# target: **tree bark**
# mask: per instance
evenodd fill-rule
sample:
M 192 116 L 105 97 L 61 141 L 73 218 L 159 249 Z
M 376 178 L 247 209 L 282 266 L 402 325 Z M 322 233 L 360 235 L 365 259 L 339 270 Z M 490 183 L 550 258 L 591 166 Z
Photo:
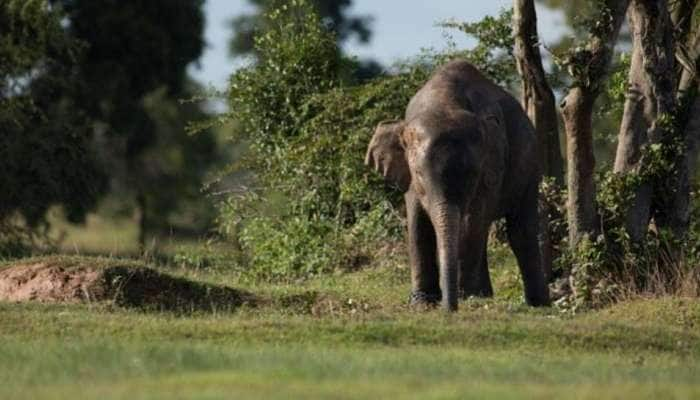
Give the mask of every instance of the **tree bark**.
M 630 0 L 604 0 L 597 21 L 591 28 L 589 41 L 585 47 L 579 48 L 571 54 L 568 60 L 569 71 L 573 79 L 572 85 L 562 104 L 562 112 L 567 139 L 568 207 L 569 237 L 571 246 L 576 247 L 583 238 L 596 236 L 597 230 L 594 175 L 595 161 L 593 150 L 592 119 L 593 105 L 607 77 L 615 43 L 628 5 Z
M 657 217 L 661 224 L 667 226 L 677 238 L 685 237 L 690 221 L 690 201 L 691 179 L 695 175 L 700 139 L 700 97 L 697 93 L 700 89 L 700 82 L 698 78 L 700 58 L 700 29 L 696 29 L 691 36 L 691 16 L 697 4 L 697 0 L 681 0 L 676 9 L 672 9 L 671 18 L 675 27 L 675 33 L 680 45 L 676 46 L 676 58 L 681 64 L 677 96 L 678 101 L 683 108 L 678 117 L 683 120 L 679 126 L 681 137 L 684 147 L 683 152 L 676 161 L 676 175 L 673 181 L 674 185 L 672 194 Z
M 688 35 L 691 31 L 691 27 L 693 11 L 697 4 L 698 0 L 670 0 L 669 7 L 670 17 L 673 24 L 673 29 L 676 33 L 676 40 L 680 43 L 686 43 L 688 39 Z
M 679 81 L 679 93 L 682 95 L 693 95 L 689 92 L 695 91 L 693 98 L 686 99 L 690 104 L 687 112 L 688 118 L 685 125 L 683 135 L 685 142 L 685 157 L 688 169 L 688 176 L 691 177 L 695 175 L 698 152 L 700 149 L 700 94 L 700 59 L 700 27 L 688 38 L 686 47 L 689 58 L 694 62 L 694 70 L 690 70 L 684 66 Z
M 667 135 L 671 133 L 668 126 L 660 123 L 660 119 L 672 115 L 676 107 L 676 93 L 673 30 L 666 0 L 632 0 L 628 12 L 629 22 L 632 30 L 633 48 L 628 83 L 629 88 L 619 135 L 614 172 L 619 173 L 637 173 L 645 166 L 642 153 L 643 146 L 649 143 L 658 143 Z M 626 221 L 626 230 L 633 241 L 639 242 L 644 238 L 652 212 L 653 182 L 643 182 L 637 190 L 628 211 Z M 661 225 L 669 225 L 668 218 L 661 217 Z
M 659 143 L 673 133 L 672 127 L 667 123 L 663 123 L 662 119 L 674 115 L 676 109 L 675 48 L 673 27 L 667 0 L 632 0 L 628 12 L 633 41 L 633 50 L 628 82 L 629 88 L 620 130 L 614 169 L 616 173 L 638 173 L 646 166 L 642 149 L 645 145 Z M 627 214 L 626 229 L 633 241 L 640 242 L 645 236 L 650 218 L 654 215 L 658 226 L 671 228 L 675 232 L 680 234 L 683 230 L 684 212 L 671 211 L 669 207 L 674 203 L 686 210 L 687 204 L 683 206 L 682 196 L 668 196 L 668 188 L 653 188 L 653 182 L 643 182 L 637 189 Z M 678 171 L 677 179 L 679 186 L 687 186 L 679 183 L 687 180 L 686 171 Z M 684 163 L 679 159 L 677 163 L 679 167 Z M 658 202 L 658 210 L 651 209 Z M 666 184 L 669 180 L 662 179 Z
M 683 65 L 680 75 L 679 82 L 679 93 L 685 92 L 693 87 L 696 87 L 698 83 L 698 74 L 700 71 L 700 46 L 700 27 L 689 36 L 686 35 L 687 39 L 685 42 L 685 56 L 695 65 Z
M 592 126 L 592 110 L 595 97 L 588 93 L 583 88 L 573 87 L 566 96 L 566 103 L 562 110 L 567 140 L 567 156 L 568 166 L 567 170 L 568 198 L 567 204 L 569 228 L 569 238 L 571 246 L 576 246 L 585 236 L 594 237 L 597 231 L 596 220 L 594 171 L 595 167 L 595 159 L 593 151 Z
M 559 138 L 557 114 L 554 95 L 545 75 L 538 43 L 537 20 L 535 8 L 533 0 L 514 0 L 513 21 L 515 56 L 517 68 L 521 78 L 522 98 L 522 105 L 536 129 L 543 175 L 553 177 L 557 184 L 563 184 L 563 162 Z
M 563 162 L 559 137 L 557 111 L 555 105 L 555 97 L 545 75 L 538 41 L 537 20 L 535 8 L 533 0 L 514 0 L 513 11 L 513 21 L 515 56 L 517 68 L 521 79 L 522 105 L 535 128 L 538 142 L 539 159 L 543 175 L 554 178 L 557 185 L 564 185 L 563 170 Z M 546 202 L 540 201 L 540 235 L 539 242 L 542 264 L 547 280 L 551 280 L 554 248 L 549 230 L 549 213 Z

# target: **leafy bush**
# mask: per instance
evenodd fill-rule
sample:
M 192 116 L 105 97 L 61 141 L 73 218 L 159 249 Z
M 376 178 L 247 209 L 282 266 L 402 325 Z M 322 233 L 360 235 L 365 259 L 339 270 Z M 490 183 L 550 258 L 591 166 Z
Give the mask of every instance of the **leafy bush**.
M 307 276 L 331 270 L 348 260 L 361 258 L 366 244 L 380 245 L 399 236 L 401 229 L 396 207 L 400 196 L 396 191 L 388 201 L 384 183 L 362 165 L 366 145 L 377 123 L 388 118 L 399 118 L 410 98 L 427 76 L 427 69 L 416 68 L 360 86 L 343 85 L 342 75 L 346 66 L 341 59 L 334 63 L 320 63 L 319 59 L 333 55 L 335 42 L 310 12 L 301 23 L 309 29 L 298 32 L 301 38 L 289 37 L 284 40 L 271 31 L 258 41 L 262 63 L 233 75 L 231 91 L 232 117 L 241 124 L 238 134 L 250 141 L 250 152 L 243 165 L 256 171 L 257 190 L 229 200 L 223 208 L 223 229 L 232 229 L 227 225 L 241 223 L 238 240 L 249 255 L 249 266 L 257 275 L 269 278 Z M 294 60 L 292 70 L 286 70 L 288 56 Z M 282 29 L 287 35 L 290 29 Z

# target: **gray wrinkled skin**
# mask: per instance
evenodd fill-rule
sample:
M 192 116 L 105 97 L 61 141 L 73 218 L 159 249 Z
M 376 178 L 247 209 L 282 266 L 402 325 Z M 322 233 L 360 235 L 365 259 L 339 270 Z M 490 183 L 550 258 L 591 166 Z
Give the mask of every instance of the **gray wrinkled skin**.
M 414 95 L 407 108 L 404 120 L 383 122 L 378 125 L 369 145 L 365 162 L 385 177 L 391 183 L 404 191 L 407 210 L 408 238 L 412 276 L 411 303 L 418 304 L 441 302 L 446 310 L 457 310 L 458 296 L 491 296 L 493 292 L 488 271 L 486 252 L 489 227 L 494 219 L 505 217 L 510 244 L 516 256 L 523 279 L 527 304 L 536 306 L 549 305 L 549 295 L 541 265 L 537 240 L 538 230 L 537 198 L 540 179 L 534 128 L 516 99 L 489 80 L 467 61 L 456 60 L 444 66 Z

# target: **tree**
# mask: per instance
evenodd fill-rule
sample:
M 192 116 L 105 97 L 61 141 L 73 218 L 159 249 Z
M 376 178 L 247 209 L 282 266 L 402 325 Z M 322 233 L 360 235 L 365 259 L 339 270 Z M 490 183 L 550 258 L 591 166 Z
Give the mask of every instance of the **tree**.
M 322 21 L 336 36 L 339 43 L 354 38 L 361 43 L 368 43 L 371 38 L 371 32 L 369 28 L 371 17 L 367 16 L 347 16 L 347 9 L 352 5 L 352 0 L 315 0 L 311 2 Z M 256 8 L 255 14 L 245 14 L 234 18 L 231 22 L 234 34 L 229 46 L 231 54 L 235 56 L 247 55 L 255 52 L 254 42 L 256 35 L 269 29 L 266 25 L 269 21 L 265 19 L 264 15 L 284 4 L 282 0 L 248 0 L 248 2 Z
M 600 0 L 598 13 L 581 26 L 588 26 L 588 37 L 584 43 L 572 45 L 563 57 L 555 55 L 555 60 L 567 68 L 569 85 L 561 107 L 567 139 L 568 186 L 568 229 L 571 252 L 560 260 L 570 265 L 571 279 L 578 295 L 590 300 L 595 292 L 604 297 L 610 294 L 607 282 L 644 290 L 663 281 L 663 290 L 674 290 L 685 277 L 679 257 L 686 248 L 691 255 L 697 250 L 693 242 L 694 231 L 687 240 L 691 214 L 690 187 L 695 170 L 700 134 L 697 69 L 700 54 L 696 0 L 667 1 L 663 0 Z M 616 156 L 613 170 L 594 179 L 595 159 L 593 148 L 593 109 L 599 97 L 624 103 L 619 119 Z M 629 38 L 632 46 L 631 57 L 627 58 L 611 73 L 611 60 L 625 14 L 629 21 Z M 535 18 L 533 5 L 514 0 L 523 9 L 518 14 L 534 26 Z M 532 74 L 522 74 L 532 87 L 542 78 Z M 522 28 L 515 43 L 524 42 L 531 36 Z M 579 26 L 577 33 L 580 42 L 582 33 Z M 515 18 L 516 26 L 523 21 Z
M 170 196 L 167 208 L 162 200 L 165 193 L 170 193 L 173 175 L 188 176 L 200 183 L 201 174 L 181 174 L 191 168 L 203 168 L 203 166 L 183 166 L 176 172 L 164 173 L 162 161 L 167 154 L 155 158 L 154 152 L 172 150 L 171 146 L 177 146 L 180 153 L 184 154 L 201 149 L 191 145 L 196 139 L 182 141 L 186 122 L 179 118 L 176 125 L 162 123 L 152 108 L 156 107 L 150 99 L 159 98 L 158 106 L 173 105 L 180 98 L 191 96 L 193 92 L 187 77 L 187 66 L 199 58 L 203 49 L 203 0 L 189 0 L 125 1 L 109 0 L 97 2 L 89 0 L 54 0 L 55 4 L 61 5 L 67 14 L 69 35 L 86 44 L 86 50 L 76 69 L 81 83 L 77 99 L 106 134 L 104 153 L 122 165 L 124 173 L 112 176 L 120 186 L 133 192 L 140 214 L 140 242 L 144 245 L 146 231 L 168 215 L 179 198 Z M 212 146 L 206 146 L 208 153 L 213 161 Z M 173 134 L 172 130 L 183 133 Z
M 63 205 L 70 221 L 78 222 L 93 207 L 106 188 L 105 176 L 92 150 L 90 122 L 81 106 L 69 98 L 62 98 L 61 94 L 71 91 L 76 81 L 74 69 L 81 50 L 79 43 L 65 33 L 61 25 L 62 15 L 43 0 L 0 0 L 0 172 L 0 187 L 4 188 L 0 194 L 0 254 L 8 240 L 13 241 L 13 232 L 25 231 L 22 237 L 29 240 L 38 227 L 45 224 L 46 210 L 53 205 Z
M 659 144 L 672 133 L 669 119 L 676 111 L 676 85 L 673 30 L 667 1 L 632 0 L 628 12 L 633 41 L 633 45 L 628 83 L 628 95 L 625 102 L 623 118 L 621 123 L 614 169 L 615 173 L 640 172 L 651 162 L 642 155 L 644 146 L 648 144 Z M 633 241 L 639 242 L 644 238 L 652 213 L 653 183 L 649 179 L 640 183 L 628 212 L 626 228 Z M 668 226 L 672 222 L 659 220 L 660 225 Z
M 211 116 L 203 111 L 205 106 L 201 100 L 180 101 L 169 96 L 164 87 L 146 95 L 143 100 L 143 106 L 148 118 L 152 121 L 156 139 L 155 145 L 145 149 L 139 160 L 141 171 L 138 178 L 146 188 L 153 188 L 144 191 L 147 219 L 148 224 L 142 227 L 142 232 L 172 232 L 189 235 L 207 231 L 214 218 L 214 205 L 203 198 L 203 186 L 207 181 L 210 171 L 222 159 L 217 139 L 209 126 Z M 188 80 L 181 95 L 188 99 L 195 96 L 203 90 L 194 82 Z
M 618 90 L 625 95 L 621 114 L 600 118 L 603 113 L 594 113 L 594 130 L 601 130 L 601 124 L 606 124 L 608 130 L 619 124 L 613 171 L 628 178 L 639 177 L 627 214 L 625 228 L 632 240 L 638 243 L 644 239 L 651 219 L 655 220 L 657 227 L 671 229 L 677 237 L 682 236 L 688 224 L 689 212 L 689 194 L 693 150 L 688 150 L 676 161 L 668 161 L 667 168 L 672 165 L 678 169 L 676 174 L 662 173 L 657 167 L 655 173 L 650 173 L 652 158 L 666 157 L 661 152 L 667 151 L 673 140 L 677 146 L 692 149 L 696 147 L 692 137 L 681 132 L 689 125 L 693 125 L 691 112 L 693 92 L 686 90 L 694 86 L 692 76 L 695 69 L 692 38 L 693 14 L 697 1 L 693 0 L 631 2 L 627 12 L 629 29 L 625 29 L 618 37 L 618 41 L 629 43 L 632 49 L 626 89 Z M 545 5 L 563 9 L 578 38 L 585 33 L 585 26 L 595 26 L 597 19 L 584 17 L 597 2 L 542 0 Z M 599 94 L 608 105 L 612 99 L 604 91 Z M 676 59 L 681 62 L 682 67 L 677 66 Z
M 356 16 L 348 16 L 348 9 L 352 4 L 352 0 L 312 0 L 311 3 L 315 11 L 320 17 L 325 27 L 334 33 L 336 40 L 340 44 L 352 39 L 364 44 L 369 42 L 371 38 L 370 26 L 373 19 L 368 15 Z M 248 0 L 256 9 L 255 13 L 240 15 L 232 20 L 233 36 L 229 45 L 230 53 L 234 56 L 258 55 L 254 44 L 256 38 L 260 33 L 268 31 L 272 22 L 263 16 L 279 7 L 294 6 L 282 0 Z M 360 81 L 365 81 L 379 75 L 382 68 L 380 64 L 372 59 L 355 61 L 356 65 L 353 69 L 353 77 Z
M 682 142 L 685 150 L 681 159 L 677 161 L 679 172 L 677 183 L 677 190 L 668 203 L 669 213 L 671 221 L 679 221 L 686 230 L 690 219 L 690 182 L 696 173 L 700 136 L 700 78 L 700 27 L 697 20 L 698 6 L 698 0 L 685 0 L 678 3 L 672 11 L 672 21 L 682 34 L 677 35 L 677 58 L 682 60 L 678 82 L 678 96 L 680 100 L 681 113 L 685 117 L 683 123 L 679 127 Z M 679 52 L 684 56 L 678 58 Z
M 554 178 L 558 184 L 563 184 L 563 163 L 559 139 L 558 120 L 553 92 L 545 73 L 539 49 L 539 43 L 537 29 L 537 22 L 533 0 L 514 0 L 513 26 L 515 45 L 515 57 L 522 83 L 521 90 L 522 104 L 536 129 L 540 152 L 540 158 L 544 175 Z
M 513 10 L 513 31 L 516 63 L 522 84 L 521 89 L 522 104 L 530 119 L 535 127 L 538 140 L 542 172 L 544 176 L 553 178 L 556 184 L 563 185 L 563 162 L 559 140 L 558 119 L 553 92 L 545 73 L 539 49 L 534 0 L 515 0 Z M 549 232 L 549 216 L 552 212 L 540 201 L 542 205 L 540 212 L 540 249 L 543 268 L 548 279 L 552 277 L 553 250 L 553 244 Z
M 604 86 L 617 37 L 626 11 L 629 0 L 601 0 L 597 18 L 590 25 L 589 39 L 586 43 L 571 50 L 565 62 L 573 81 L 561 105 L 567 141 L 568 205 L 569 238 L 571 246 L 576 246 L 585 237 L 594 238 L 597 232 L 594 177 L 595 159 L 593 148 L 592 116 L 594 103 Z

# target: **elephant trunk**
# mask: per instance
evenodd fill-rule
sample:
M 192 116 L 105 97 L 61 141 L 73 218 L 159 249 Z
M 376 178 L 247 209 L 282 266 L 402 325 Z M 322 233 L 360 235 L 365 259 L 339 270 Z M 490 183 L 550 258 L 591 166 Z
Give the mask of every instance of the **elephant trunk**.
M 440 286 L 442 294 L 442 307 L 448 311 L 456 311 L 458 307 L 458 284 L 459 256 L 458 241 L 460 233 L 460 229 L 461 213 L 458 207 L 446 204 L 441 204 L 435 208 L 431 219 L 436 232 L 437 246 L 437 251 L 440 279 Z

